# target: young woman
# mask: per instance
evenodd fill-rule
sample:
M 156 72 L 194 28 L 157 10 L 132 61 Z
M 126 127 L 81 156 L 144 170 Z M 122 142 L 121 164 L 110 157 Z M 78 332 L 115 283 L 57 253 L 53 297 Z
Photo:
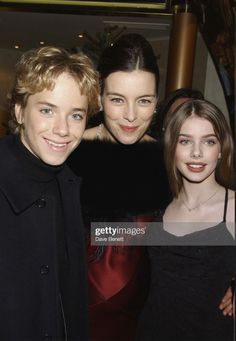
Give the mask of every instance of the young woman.
M 168 121 L 165 134 L 165 155 L 170 184 L 174 198 L 165 211 L 163 218 L 163 227 L 158 231 L 160 244 L 165 245 L 149 247 L 149 254 L 151 261 L 152 272 L 149 296 L 140 320 L 137 340 L 153 341 L 160 341 L 233 341 L 233 318 L 223 316 L 217 308 L 224 293 L 229 286 L 235 275 L 234 224 L 234 214 L 235 194 L 231 189 L 233 177 L 233 144 L 229 128 L 224 116 L 217 107 L 207 101 L 197 100 L 189 100 L 176 109 Z

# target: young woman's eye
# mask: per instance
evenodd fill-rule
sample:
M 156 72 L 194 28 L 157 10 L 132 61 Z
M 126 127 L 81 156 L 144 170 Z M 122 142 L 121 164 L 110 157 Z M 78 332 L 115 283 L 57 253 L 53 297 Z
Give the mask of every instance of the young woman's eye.
M 187 145 L 191 143 L 192 142 L 188 139 L 180 139 L 179 142 L 181 145 Z
M 51 115 L 52 113 L 52 109 L 50 108 L 42 108 L 41 107 L 40 112 L 47 115 Z
M 213 139 L 207 139 L 203 141 L 204 144 L 208 145 L 212 146 L 210 145 L 215 145 L 216 143 L 217 142 Z

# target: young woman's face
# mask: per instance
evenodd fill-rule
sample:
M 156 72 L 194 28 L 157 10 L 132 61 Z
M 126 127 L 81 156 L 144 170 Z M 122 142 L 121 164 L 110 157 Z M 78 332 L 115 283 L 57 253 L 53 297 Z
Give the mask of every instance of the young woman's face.
M 132 144 L 142 139 L 146 132 L 150 124 L 156 107 L 157 101 L 155 75 L 149 72 L 138 70 L 133 70 L 135 71 L 127 72 L 119 71 L 112 73 L 105 79 L 104 90 L 102 97 L 102 101 L 104 113 L 104 118 L 106 127 L 110 133 L 115 139 L 124 144 Z
M 180 130 L 175 156 L 175 163 L 177 168 L 185 179 L 191 182 L 200 183 L 215 176 L 215 171 L 218 161 L 221 157 L 221 146 L 215 134 L 212 124 L 206 119 L 198 117 L 193 115 L 185 120 Z

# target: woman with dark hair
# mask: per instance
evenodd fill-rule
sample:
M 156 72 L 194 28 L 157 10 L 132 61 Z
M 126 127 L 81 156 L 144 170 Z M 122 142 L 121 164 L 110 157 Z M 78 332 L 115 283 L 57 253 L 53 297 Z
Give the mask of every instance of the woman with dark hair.
M 114 45 L 107 47 L 104 51 L 98 65 L 98 70 L 100 74 L 101 90 L 101 100 L 103 109 L 103 123 L 96 127 L 87 130 L 84 136 L 85 139 L 94 140 L 98 138 L 98 134 L 100 140 L 108 140 L 125 144 L 132 144 L 141 141 L 154 141 L 146 133 L 152 120 L 153 115 L 156 111 L 156 107 L 158 98 L 159 76 L 159 70 L 154 52 L 151 46 L 147 40 L 138 34 L 127 34 L 118 39 Z
M 147 134 L 157 104 L 158 96 L 159 72 L 153 49 L 146 39 L 137 34 L 126 34 L 116 41 L 113 46 L 107 47 L 102 55 L 98 66 L 102 91 L 101 96 L 101 103 L 103 107 L 103 122 L 97 126 L 86 131 L 79 150 L 75 151 L 69 161 L 70 167 L 83 178 L 82 191 L 82 202 L 85 222 L 89 233 L 91 221 L 111 221 L 115 222 L 154 219 L 150 216 L 156 208 L 164 208 L 169 199 L 168 183 L 161 150 L 158 143 Z M 90 309 L 90 321 L 91 341 L 126 341 L 134 340 L 138 315 L 143 306 L 149 283 L 149 268 L 145 247 L 123 246 L 88 246 L 89 269 Z
M 233 182 L 233 143 L 229 127 L 224 116 L 218 108 L 210 102 L 201 100 L 188 100 L 176 109 L 169 118 L 165 133 L 165 157 L 170 186 L 174 196 L 173 200 L 166 209 L 162 219 L 163 224 L 158 231 L 158 238 L 159 246 L 149 246 L 149 253 L 151 264 L 151 280 L 149 296 L 140 320 L 137 339 L 145 341 L 233 341 L 234 333 L 233 317 L 223 317 L 217 308 L 223 294 L 235 276 L 235 265 L 234 215 L 235 193 L 231 190 Z

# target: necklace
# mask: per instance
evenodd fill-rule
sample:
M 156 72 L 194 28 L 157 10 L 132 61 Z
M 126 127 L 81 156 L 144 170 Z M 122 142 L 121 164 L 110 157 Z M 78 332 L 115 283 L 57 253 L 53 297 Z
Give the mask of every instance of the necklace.
M 183 203 L 187 210 L 190 212 L 202 206 L 215 196 L 218 190 L 218 187 L 215 192 L 209 197 L 204 201 L 199 203 L 197 206 L 191 208 L 187 205 L 183 199 L 182 200 Z

